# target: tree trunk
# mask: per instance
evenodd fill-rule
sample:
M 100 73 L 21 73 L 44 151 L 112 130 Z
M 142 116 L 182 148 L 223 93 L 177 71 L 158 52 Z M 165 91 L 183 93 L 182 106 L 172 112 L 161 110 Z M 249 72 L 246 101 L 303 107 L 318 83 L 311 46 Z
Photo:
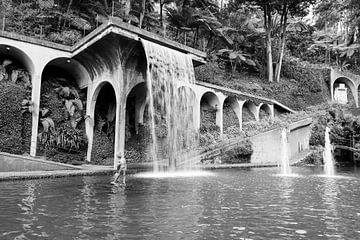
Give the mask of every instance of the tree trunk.
M 273 82 L 273 69 L 272 50 L 272 43 L 271 36 L 272 26 L 271 7 L 269 4 L 265 4 L 263 8 L 264 20 L 264 24 L 266 32 L 266 47 L 267 63 L 268 82 Z
M 273 68 L 272 51 L 271 33 L 271 31 L 272 30 L 268 29 L 266 31 L 266 44 L 267 62 L 267 66 L 268 80 L 269 82 L 273 82 Z
M 282 16 L 282 23 L 281 21 L 282 27 L 282 32 L 281 43 L 280 54 L 279 58 L 278 63 L 276 66 L 275 77 L 275 81 L 278 82 L 280 81 L 280 77 L 281 73 L 282 63 L 285 49 L 286 39 L 287 18 L 288 11 L 286 6 L 287 4 L 285 0 L 284 4 Z
M 146 0 L 142 0 L 142 4 L 141 5 L 142 7 L 140 15 L 139 24 L 139 28 L 143 28 L 142 27 L 143 22 L 145 15 L 146 8 L 145 10 L 146 4 Z
M 163 10 L 164 2 L 162 1 L 160 1 L 160 21 L 162 28 L 163 26 Z
M 102 3 L 103 1 L 103 5 L 104 7 L 106 12 L 108 13 L 109 8 L 107 0 L 103 0 Z

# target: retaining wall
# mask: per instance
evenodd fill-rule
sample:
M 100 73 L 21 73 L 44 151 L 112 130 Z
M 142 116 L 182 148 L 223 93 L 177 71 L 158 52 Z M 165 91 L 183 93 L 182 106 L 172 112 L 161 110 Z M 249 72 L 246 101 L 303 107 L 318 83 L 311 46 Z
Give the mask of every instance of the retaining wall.
M 280 159 L 281 149 L 281 129 L 276 129 L 271 131 L 251 137 L 250 139 L 253 145 L 253 149 L 254 151 L 251 158 L 251 163 L 262 164 L 277 164 Z M 301 152 L 309 150 L 309 143 L 311 128 L 312 119 L 310 118 L 291 124 L 288 128 L 288 151 L 290 159 L 293 158 Z
M 15 155 L 11 154 L 5 153 L 0 152 L 0 172 L 14 172 L 37 171 L 43 171 L 66 170 L 70 170 L 79 169 L 79 167 L 74 166 L 65 164 L 48 161 L 40 159 L 36 159 L 31 157 Z

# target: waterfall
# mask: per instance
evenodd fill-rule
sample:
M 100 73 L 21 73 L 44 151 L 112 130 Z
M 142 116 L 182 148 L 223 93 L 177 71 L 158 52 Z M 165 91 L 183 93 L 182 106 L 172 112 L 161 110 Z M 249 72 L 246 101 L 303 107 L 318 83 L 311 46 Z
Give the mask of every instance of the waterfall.
M 194 118 L 194 110 L 195 96 L 190 87 L 195 81 L 194 69 L 192 63 L 192 59 L 188 55 L 142 39 L 142 43 L 147 57 L 147 85 L 149 96 L 149 107 L 151 138 L 151 155 L 154 171 L 162 171 L 166 168 L 173 170 L 177 167 L 186 165 L 186 152 L 197 146 L 197 131 L 195 131 Z
M 330 132 L 330 128 L 328 127 L 326 127 L 325 132 L 325 145 L 323 153 L 324 169 L 325 175 L 328 176 L 334 176 L 334 161 L 332 151 L 332 146 L 330 142 L 330 138 L 329 134 Z
M 281 169 L 281 175 L 290 175 L 292 174 L 290 165 L 289 161 L 288 146 L 287 133 L 287 129 L 285 128 L 283 128 L 281 132 L 281 154 L 280 158 L 281 162 L 280 161 Z

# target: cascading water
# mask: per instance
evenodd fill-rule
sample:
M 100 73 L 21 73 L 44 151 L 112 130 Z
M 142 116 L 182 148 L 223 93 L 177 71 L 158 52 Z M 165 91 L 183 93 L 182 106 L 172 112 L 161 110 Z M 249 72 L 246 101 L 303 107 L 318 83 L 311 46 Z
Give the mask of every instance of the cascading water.
M 329 134 L 330 132 L 330 128 L 328 127 L 326 127 L 325 132 L 325 145 L 323 153 L 324 169 L 325 175 L 328 176 L 334 176 L 334 161 L 332 151 L 332 146 L 330 142 L 330 138 Z
M 280 161 L 281 169 L 281 175 L 290 175 L 292 174 L 290 165 L 289 160 L 288 149 L 287 130 L 285 127 L 281 132 L 281 159 L 280 157 L 281 163 Z
M 191 168 L 186 163 L 186 151 L 197 146 L 196 142 L 197 135 L 194 124 L 194 94 L 189 86 L 195 83 L 194 69 L 192 64 L 192 60 L 188 55 L 142 39 L 141 40 L 145 50 L 147 58 L 147 86 L 149 93 L 149 108 L 151 135 L 152 140 L 151 155 L 155 172 L 165 170 L 164 165 L 168 165 L 171 171 L 182 164 L 182 168 Z

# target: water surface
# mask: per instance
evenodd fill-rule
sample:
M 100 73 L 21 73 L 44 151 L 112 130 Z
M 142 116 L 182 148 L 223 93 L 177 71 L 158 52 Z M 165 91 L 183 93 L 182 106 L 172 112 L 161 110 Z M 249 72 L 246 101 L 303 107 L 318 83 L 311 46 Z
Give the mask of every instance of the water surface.
M 111 176 L 77 177 L 8 182 L 0 182 L 0 239 L 360 239 L 360 172 L 355 169 L 345 169 L 339 173 L 344 178 L 326 178 L 317 176 L 323 171 L 317 168 L 292 168 L 297 177 L 279 177 L 277 168 L 263 168 L 265 169 L 233 170 L 218 170 L 209 175 L 194 177 L 162 178 L 140 178 L 133 176 L 127 177 L 127 187 L 124 189 L 110 185 Z

